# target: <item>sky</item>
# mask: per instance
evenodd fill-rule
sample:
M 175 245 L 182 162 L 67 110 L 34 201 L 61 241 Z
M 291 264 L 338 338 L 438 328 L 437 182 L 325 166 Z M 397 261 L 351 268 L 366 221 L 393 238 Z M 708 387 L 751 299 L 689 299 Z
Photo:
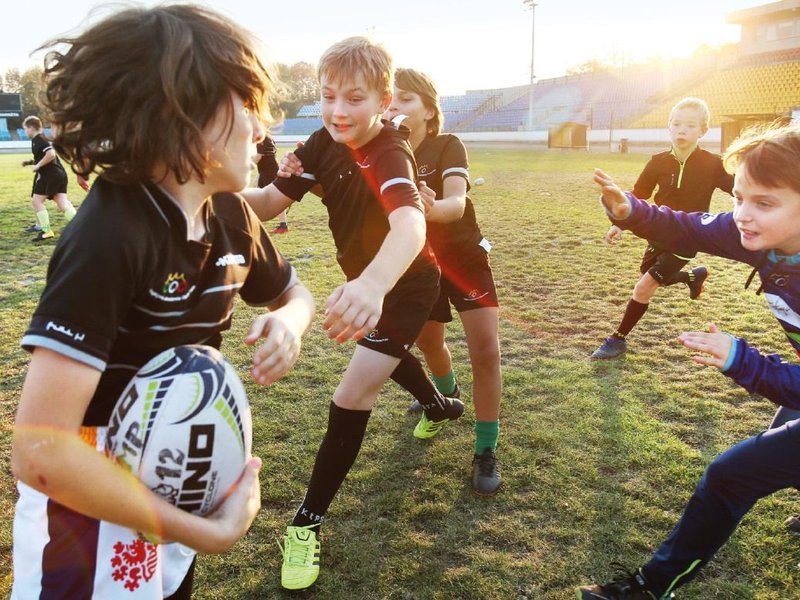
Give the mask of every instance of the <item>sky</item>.
M 564 75 L 567 69 L 593 59 L 608 61 L 615 56 L 624 56 L 628 61 L 641 62 L 653 57 L 688 57 L 701 44 L 714 46 L 739 40 L 740 25 L 726 24 L 726 15 L 733 11 L 766 3 L 755 0 L 670 0 L 666 2 L 644 2 L 640 0 L 538 0 L 534 12 L 520 0 L 302 0 L 291 2 L 268 0 L 229 0 L 199 2 L 221 11 L 258 35 L 265 43 L 270 61 L 288 64 L 303 61 L 315 64 L 326 47 L 351 35 L 368 35 L 382 44 L 394 55 L 396 65 L 425 71 L 436 82 L 441 95 L 457 95 L 469 90 L 506 87 L 530 83 L 531 42 L 534 38 L 534 74 L 537 80 Z M 22 69 L 41 62 L 41 55 L 28 55 L 46 39 L 80 28 L 94 7 L 105 3 L 94 0 L 37 0 L 33 6 L 19 0 L 9 0 L 2 9 L 4 26 L 0 41 L 0 74 L 13 66 Z

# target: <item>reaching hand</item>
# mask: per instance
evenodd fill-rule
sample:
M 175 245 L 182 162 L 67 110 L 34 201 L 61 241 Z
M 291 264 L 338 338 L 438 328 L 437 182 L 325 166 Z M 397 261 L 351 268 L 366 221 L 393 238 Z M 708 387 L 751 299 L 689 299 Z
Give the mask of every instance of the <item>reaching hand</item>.
M 617 244 L 622 238 L 623 234 L 623 230 L 613 224 L 605 235 L 605 240 L 607 244 L 613 245 Z
M 284 155 L 280 162 L 277 174 L 278 177 L 289 178 L 292 176 L 298 176 L 302 175 L 303 171 L 302 163 L 295 153 L 290 151 Z M 302 142 L 297 142 L 296 148 L 299 149 L 303 147 L 304 143 Z
M 342 343 L 350 339 L 357 340 L 362 338 L 370 332 L 376 325 L 382 312 L 384 294 L 375 288 L 367 281 L 360 277 L 339 286 L 329 297 L 325 306 L 325 319 L 322 326 L 328 333 L 328 337 Z
M 433 207 L 436 199 L 435 196 L 435 191 L 427 186 L 426 182 L 419 182 L 417 185 L 419 193 L 423 203 L 424 211 L 426 215 Z
M 631 209 L 627 199 L 624 193 L 608 174 L 599 169 L 595 169 L 593 179 L 601 188 L 601 200 L 605 206 L 615 219 L 621 220 L 628 217 Z
M 253 345 L 260 339 L 264 339 L 254 354 L 251 374 L 255 381 L 262 385 L 270 385 L 285 375 L 295 363 L 300 353 L 302 332 L 298 333 L 284 319 L 280 310 L 261 315 L 254 320 L 244 341 L 248 345 Z
M 702 332 L 684 332 L 678 337 L 678 341 L 686 347 L 701 354 L 693 356 L 693 361 L 702 365 L 713 366 L 721 369 L 726 363 L 733 346 L 733 341 L 730 335 L 721 332 L 713 322 L 708 324 L 708 333 Z

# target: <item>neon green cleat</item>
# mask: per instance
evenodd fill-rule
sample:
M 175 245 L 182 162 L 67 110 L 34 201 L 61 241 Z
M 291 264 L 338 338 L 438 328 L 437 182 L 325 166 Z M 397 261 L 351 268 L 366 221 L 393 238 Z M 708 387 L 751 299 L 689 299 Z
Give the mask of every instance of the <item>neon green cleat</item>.
M 314 584 L 319 574 L 320 543 L 315 532 L 311 529 L 319 526 L 316 523 L 308 526 L 288 526 L 286 532 L 283 545 L 278 542 L 283 556 L 283 561 L 281 573 L 281 584 L 284 589 L 297 590 L 305 589 Z
M 448 406 L 446 410 L 446 418 L 438 421 L 429 420 L 424 412 L 413 432 L 414 437 L 421 439 L 429 439 L 437 435 L 449 422 L 457 419 L 463 414 L 464 408 L 464 404 L 460 400 L 452 398 L 447 398 L 448 402 Z

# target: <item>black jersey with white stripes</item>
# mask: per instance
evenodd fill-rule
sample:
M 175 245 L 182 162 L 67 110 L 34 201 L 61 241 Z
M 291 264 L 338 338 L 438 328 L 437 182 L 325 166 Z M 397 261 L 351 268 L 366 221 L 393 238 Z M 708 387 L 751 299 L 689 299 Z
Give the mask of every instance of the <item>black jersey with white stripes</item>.
M 119 394 L 136 371 L 153 356 L 168 348 L 186 344 L 207 344 L 219 348 L 222 332 L 229 329 L 235 297 L 239 295 L 250 305 L 266 305 L 278 299 L 295 281 L 294 270 L 279 253 L 249 207 L 238 194 L 217 194 L 202 207 L 208 233 L 202 241 L 189 240 L 187 218 L 177 203 L 164 189 L 152 184 L 124 186 L 108 182 L 101 176 L 97 180 L 69 228 L 64 231 L 50 260 L 46 285 L 22 344 L 24 348 L 45 347 L 102 371 L 101 380 L 86 413 L 83 425 L 105 425 Z M 57 386 L 58 374 L 53 374 L 53 384 Z
M 454 176 L 464 178 L 467 182 L 467 190 L 470 190 L 468 161 L 466 149 L 460 139 L 451 134 L 427 135 L 414 152 L 416 158 L 418 178 L 434 191 L 437 199 L 443 199 L 443 183 L 446 178 Z M 467 197 L 464 213 L 461 219 L 448 223 L 427 222 L 427 237 L 439 261 L 448 257 L 459 257 L 466 251 L 473 250 L 483 238 L 478 226 L 472 201 Z
M 43 159 L 47 152 L 51 150 L 55 153 L 51 142 L 41 133 L 34 136 L 31 140 L 31 148 L 34 164 L 38 163 Z M 57 155 L 56 155 L 52 161 L 40 168 L 37 172 L 40 176 L 61 175 L 66 176 L 66 172 Z
M 324 192 L 323 202 L 328 211 L 329 224 L 337 250 L 337 260 L 348 279 L 356 278 L 376 255 L 389 231 L 388 215 L 398 207 L 409 206 L 424 211 L 416 186 L 416 168 L 413 155 L 407 141 L 408 131 L 405 127 L 397 128 L 387 123 L 376 137 L 357 150 L 352 151 L 345 145 L 335 142 L 326 129 L 322 128 L 313 133 L 302 147 L 295 151 L 302 163 L 304 172 L 301 177 L 279 178 L 274 183 L 280 192 L 297 201 L 317 183 L 321 184 Z M 426 245 L 407 270 L 405 277 L 435 264 L 430 248 Z

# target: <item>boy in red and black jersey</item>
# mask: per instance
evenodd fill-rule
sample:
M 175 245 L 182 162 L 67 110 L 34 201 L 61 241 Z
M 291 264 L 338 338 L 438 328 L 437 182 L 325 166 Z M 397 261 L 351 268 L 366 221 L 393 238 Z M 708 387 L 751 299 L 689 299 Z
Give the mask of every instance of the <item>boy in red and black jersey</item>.
M 355 352 L 330 404 L 328 426 L 316 459 L 306 495 L 284 537 L 283 587 L 302 590 L 313 584 L 319 574 L 319 528 L 324 515 L 359 452 L 372 407 L 383 384 L 399 368 L 405 373 L 406 386 L 422 405 L 426 413 L 414 434 L 418 437 L 433 437 L 450 421 L 462 415 L 463 403 L 440 395 L 416 359 L 408 351 L 421 330 L 438 295 L 439 270 L 426 242 L 424 208 L 415 183 L 416 170 L 413 156 L 406 140 L 407 132 L 385 125 L 380 119 L 391 98 L 393 67 L 387 51 L 363 38 L 349 38 L 327 49 L 319 64 L 324 128 L 313 133 L 303 148 L 296 150 L 305 168 L 301 176 L 277 180 L 262 190 L 246 190 L 245 196 L 261 220 L 271 218 L 317 184 L 321 185 L 340 266 L 348 279 L 327 298 L 325 326 L 330 337 L 340 342 L 358 340 Z

